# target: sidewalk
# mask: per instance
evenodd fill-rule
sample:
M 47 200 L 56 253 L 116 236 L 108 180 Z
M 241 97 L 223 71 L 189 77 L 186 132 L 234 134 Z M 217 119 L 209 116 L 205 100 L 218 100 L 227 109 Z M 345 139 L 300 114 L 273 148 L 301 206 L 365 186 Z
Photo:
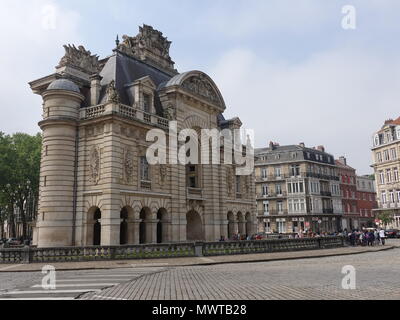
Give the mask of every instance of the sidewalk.
M 204 257 L 178 258 L 162 259 L 131 260 L 125 261 L 98 261 L 67 263 L 39 263 L 23 265 L 0 265 L 0 272 L 34 272 L 41 271 L 43 266 L 49 264 L 55 267 L 57 271 L 68 271 L 102 269 L 131 268 L 157 267 L 200 266 L 205 265 L 228 264 L 259 262 L 316 258 L 348 255 L 361 254 L 369 252 L 376 252 L 398 248 L 400 247 L 400 243 L 388 243 L 387 246 L 371 247 L 346 247 L 342 248 L 318 250 L 289 252 L 272 253 L 226 256 Z

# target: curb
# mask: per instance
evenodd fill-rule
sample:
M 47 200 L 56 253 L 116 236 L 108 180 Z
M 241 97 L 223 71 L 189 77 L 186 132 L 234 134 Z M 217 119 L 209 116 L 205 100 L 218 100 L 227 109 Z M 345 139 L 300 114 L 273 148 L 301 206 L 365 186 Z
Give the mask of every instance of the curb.
M 353 255 L 358 255 L 362 254 L 379 252 L 392 250 L 400 246 L 389 246 L 378 250 L 371 251 L 351 252 L 332 254 L 322 254 L 314 256 L 305 256 L 291 257 L 281 258 L 263 259 L 251 260 L 229 261 L 223 261 L 192 263 L 193 264 L 175 265 L 174 264 L 168 265 L 163 265 L 155 263 L 151 267 L 160 267 L 171 268 L 182 267 L 205 266 L 211 266 L 229 264 L 259 263 L 263 262 L 286 261 L 308 259 L 312 259 L 333 257 Z M 123 269 L 132 269 L 129 267 L 119 267 L 121 268 L 115 267 L 106 267 L 92 268 L 88 267 L 71 269 L 65 269 L 61 268 L 56 270 L 61 272 L 76 271 L 102 270 Z M 0 273 L 25 273 L 40 272 L 40 270 L 14 270 L 13 269 L 1 271 L 0 269 Z M 150 267 L 147 263 L 143 268 Z M 131 264 L 134 264 L 134 259 Z M 211 259 L 213 257 L 208 257 Z

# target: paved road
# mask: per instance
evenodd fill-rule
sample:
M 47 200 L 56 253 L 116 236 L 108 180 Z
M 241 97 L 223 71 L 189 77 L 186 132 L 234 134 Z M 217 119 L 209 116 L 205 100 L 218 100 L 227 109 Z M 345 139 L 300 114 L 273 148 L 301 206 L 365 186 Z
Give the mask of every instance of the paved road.
M 163 271 L 166 268 L 158 267 L 153 267 L 139 268 L 134 267 L 127 269 L 95 270 L 90 271 L 68 272 L 56 272 L 56 285 L 55 289 L 43 289 L 42 284 L 42 280 L 45 275 L 37 272 L 23 273 L 4 273 L 0 274 L 0 300 L 72 300 L 85 293 L 91 292 L 95 294 L 106 288 L 114 286 L 134 279 L 138 279 L 144 275 Z
M 348 256 L 271 262 L 189 267 L 179 267 L 148 275 L 126 283 L 99 292 L 82 295 L 79 299 L 96 300 L 107 300 L 111 299 L 124 300 L 291 300 L 305 299 L 310 300 L 344 300 L 353 299 L 357 300 L 374 299 L 388 300 L 393 299 L 400 300 L 400 248 L 385 251 Z M 352 265 L 356 270 L 356 290 L 343 290 L 342 281 L 345 276 L 342 272 L 342 267 Z

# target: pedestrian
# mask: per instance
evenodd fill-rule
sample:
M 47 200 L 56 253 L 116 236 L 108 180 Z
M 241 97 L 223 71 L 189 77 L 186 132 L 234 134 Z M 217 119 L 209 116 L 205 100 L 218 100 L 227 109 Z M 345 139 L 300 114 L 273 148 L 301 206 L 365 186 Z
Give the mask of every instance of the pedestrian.
M 374 232 L 371 230 L 368 234 L 368 246 L 374 246 L 375 239 Z
M 379 245 L 380 241 L 379 233 L 377 229 L 374 230 L 375 241 L 376 245 Z
M 384 247 L 385 244 L 385 241 L 386 237 L 385 230 L 381 229 L 379 233 L 379 238 L 380 236 L 381 243 Z

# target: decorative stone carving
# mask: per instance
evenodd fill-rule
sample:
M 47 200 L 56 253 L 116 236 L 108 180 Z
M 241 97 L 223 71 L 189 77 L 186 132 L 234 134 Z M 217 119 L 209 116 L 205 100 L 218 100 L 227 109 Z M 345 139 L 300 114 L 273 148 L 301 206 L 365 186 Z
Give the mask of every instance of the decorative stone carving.
M 96 55 L 92 55 L 90 51 L 86 50 L 83 46 L 75 47 L 75 45 L 64 45 L 65 51 L 65 55 L 61 60 L 58 67 L 72 66 L 90 74 L 95 74 L 100 72 L 100 68 L 99 57 Z
M 167 40 L 167 38 L 163 36 L 162 32 L 158 31 L 147 25 L 143 25 L 143 27 L 139 27 L 139 34 L 135 37 L 130 37 L 126 35 L 122 36 L 123 42 L 118 44 L 117 49 L 138 59 L 147 61 L 149 60 L 159 65 L 164 68 L 169 69 L 174 71 L 174 63 L 169 54 L 171 42 Z
M 200 75 L 189 78 L 182 84 L 182 87 L 191 92 L 195 94 L 205 98 L 210 101 L 219 105 L 221 105 L 221 102 L 215 90 L 208 80 L 204 75 Z
M 167 169 L 166 165 L 161 165 L 159 166 L 160 180 L 160 184 L 163 185 L 165 184 L 167 176 Z
M 124 159 L 124 173 L 125 179 L 127 183 L 131 183 L 132 181 L 134 170 L 134 157 L 133 153 L 131 149 L 127 149 L 125 152 Z
M 89 162 L 90 168 L 90 177 L 92 181 L 94 184 L 98 184 L 98 183 L 100 179 L 100 153 L 98 148 L 94 147 L 93 147 L 90 153 L 90 158 Z
M 108 86 L 106 91 L 107 97 L 107 102 L 115 103 L 119 103 L 120 102 L 120 98 L 115 86 L 115 82 L 113 79 Z
M 164 111 L 164 117 L 170 121 L 173 121 L 177 119 L 176 109 L 173 105 L 169 105 Z
M 232 197 L 234 185 L 233 184 L 233 172 L 232 168 L 228 167 L 227 172 L 227 187 L 228 195 Z

